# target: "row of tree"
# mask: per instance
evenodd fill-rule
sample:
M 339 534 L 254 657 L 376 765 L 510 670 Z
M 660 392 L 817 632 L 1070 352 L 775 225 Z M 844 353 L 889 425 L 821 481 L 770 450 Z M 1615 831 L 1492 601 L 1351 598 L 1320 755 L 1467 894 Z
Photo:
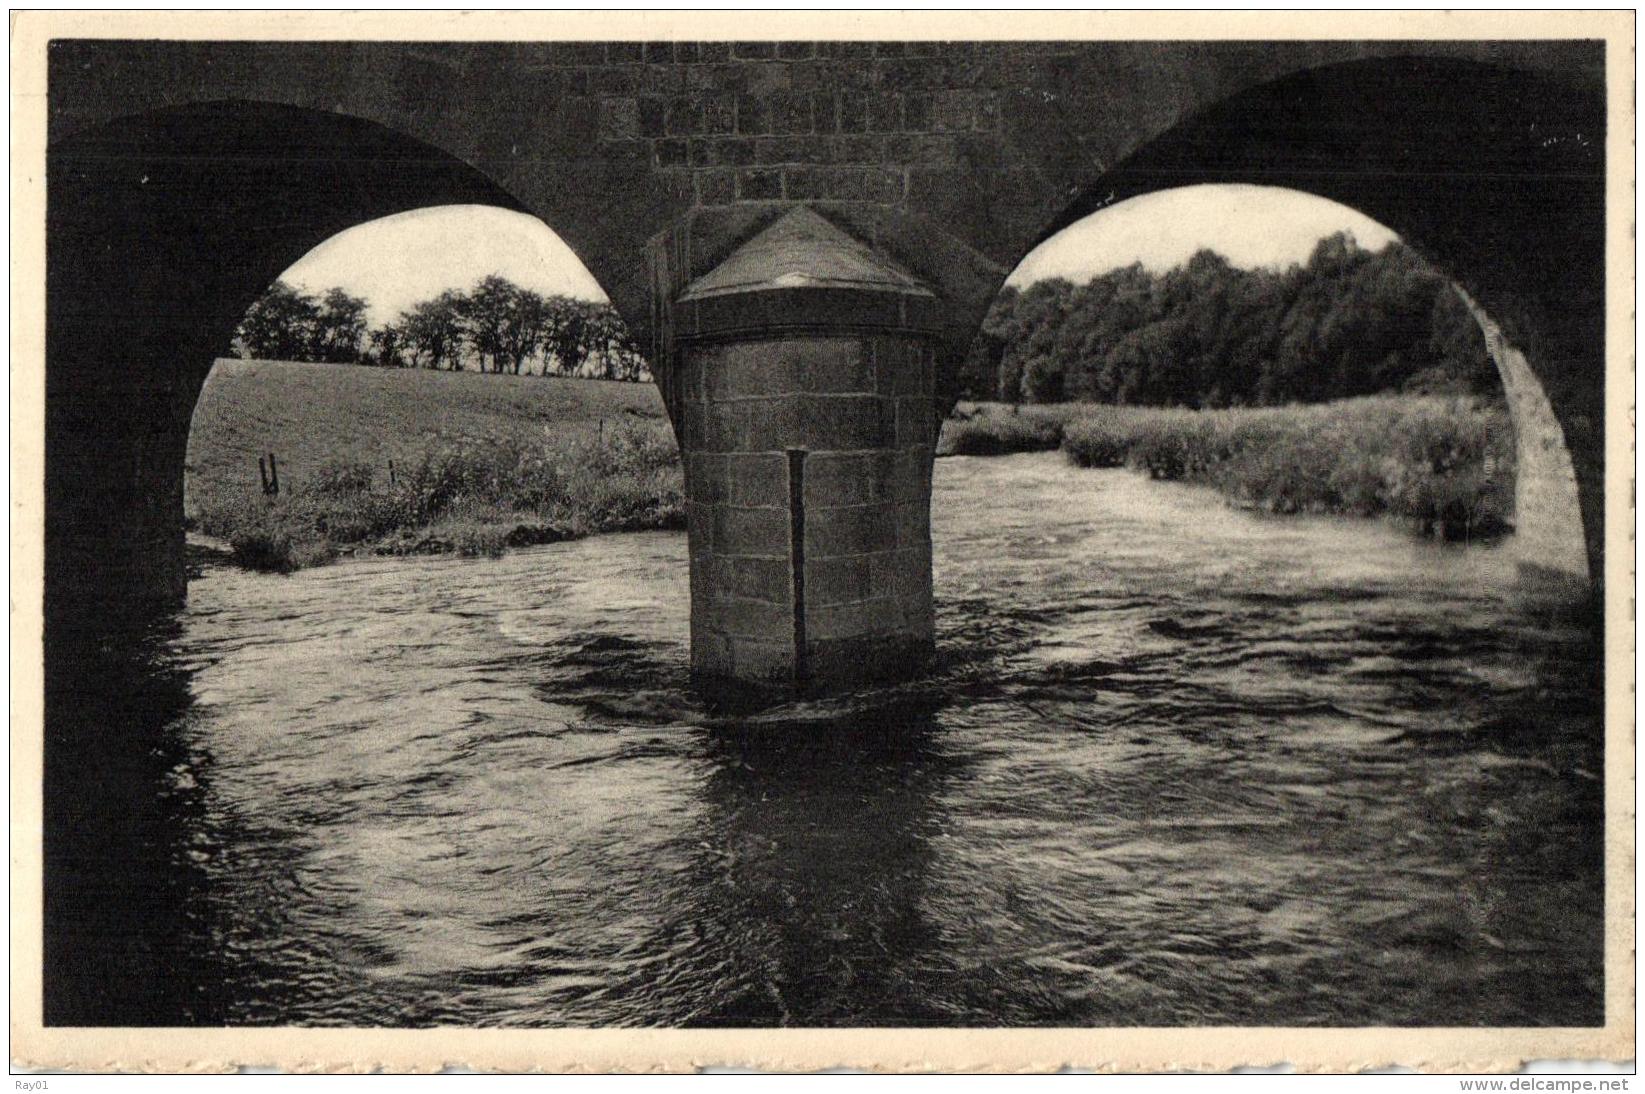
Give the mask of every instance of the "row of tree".
M 1080 286 L 1061 279 L 1042 280 L 1020 291 L 1008 286 L 996 300 L 963 368 L 962 390 L 965 397 L 1020 402 L 1090 401 L 1121 404 L 1208 407 L 1314 402 L 1391 390 L 1493 393 L 1499 383 L 1477 324 L 1450 285 L 1410 249 L 1396 242 L 1374 253 L 1359 247 L 1347 233 L 1321 239 L 1306 264 L 1283 269 L 1238 269 L 1217 253 L 1203 249 L 1182 266 L 1157 274 L 1137 264 L 1110 271 Z
M 243 357 L 453 370 L 472 369 L 491 373 L 576 375 L 637 381 L 650 379 L 647 365 L 612 306 L 559 295 L 544 296 L 493 274 L 466 292 L 449 290 L 411 307 L 390 323 L 372 329 L 368 322 L 368 301 L 336 287 L 315 295 L 278 280 L 251 306 L 235 333 L 235 351 Z

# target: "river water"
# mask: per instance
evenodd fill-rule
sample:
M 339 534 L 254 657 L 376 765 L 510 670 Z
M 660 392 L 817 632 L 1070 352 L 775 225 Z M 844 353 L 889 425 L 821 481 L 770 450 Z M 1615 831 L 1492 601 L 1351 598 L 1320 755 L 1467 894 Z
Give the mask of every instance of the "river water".
M 192 584 L 188 608 L 142 640 L 134 699 L 101 702 L 95 732 L 56 725 L 59 740 L 143 743 L 79 764 L 52 822 L 75 835 L 48 894 L 48 1018 L 81 1023 L 396 1025 L 1592 1024 L 1602 1020 L 1601 715 L 1596 641 L 1585 624 L 1529 603 L 1515 589 L 1510 546 L 1437 546 L 1373 521 L 1252 516 L 1192 487 L 1154 483 L 1124 471 L 1077 471 L 1048 454 L 939 461 L 933 512 L 939 661 L 926 680 L 839 699 L 731 711 L 698 698 L 688 684 L 686 547 L 683 534 L 620 535 L 518 551 L 496 560 L 356 560 L 280 578 L 208 564 Z

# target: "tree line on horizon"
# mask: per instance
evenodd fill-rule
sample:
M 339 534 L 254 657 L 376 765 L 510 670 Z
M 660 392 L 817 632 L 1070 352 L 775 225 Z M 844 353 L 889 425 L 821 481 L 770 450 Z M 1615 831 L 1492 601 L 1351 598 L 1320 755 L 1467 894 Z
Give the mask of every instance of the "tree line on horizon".
M 1491 395 L 1501 387 L 1477 323 L 1450 284 L 1408 247 L 1396 241 L 1375 252 L 1360 247 L 1348 233 L 1322 238 L 1304 265 L 1240 269 L 1216 252 L 1204 248 L 1176 268 L 1156 273 L 1137 263 L 1110 271 L 1079 286 L 1065 279 L 1044 279 L 1021 289 L 1007 286 L 995 300 L 961 370 L 961 397 L 1015 403 L 1087 402 L 1204 408 L 1317 402 L 1389 391 Z
M 640 381 L 651 379 L 648 366 L 612 305 L 534 292 L 498 275 L 490 275 L 467 291 L 448 290 L 405 309 L 395 320 L 374 328 L 368 322 L 369 301 L 335 286 L 316 295 L 279 279 L 250 307 L 235 332 L 233 347 L 238 357 L 351 364 L 519 375 L 538 374 Z

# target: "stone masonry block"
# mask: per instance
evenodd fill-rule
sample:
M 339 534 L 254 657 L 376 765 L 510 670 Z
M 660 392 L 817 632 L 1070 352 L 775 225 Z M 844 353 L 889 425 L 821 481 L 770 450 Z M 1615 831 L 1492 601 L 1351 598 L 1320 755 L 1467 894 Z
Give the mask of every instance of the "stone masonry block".
M 734 171 L 709 170 L 696 173 L 698 203 L 706 206 L 731 204 L 736 198 L 736 176 Z
M 862 340 L 855 338 L 794 340 L 784 344 L 781 352 L 790 365 L 792 390 L 814 393 L 852 393 L 873 394 L 875 390 L 872 360 Z
M 638 101 L 633 98 L 621 97 L 617 98 L 601 98 L 599 105 L 599 129 L 602 140 L 623 140 L 641 137 Z
M 934 127 L 934 106 L 933 95 L 918 93 L 904 96 L 903 107 L 904 129 L 915 132 L 922 132 L 930 130 Z
M 875 93 L 866 98 L 867 127 L 870 131 L 884 133 L 902 131 L 902 105 L 898 96 L 886 93 Z
M 794 674 L 794 652 L 790 633 L 790 641 L 759 641 L 736 637 L 732 641 L 732 659 L 735 673 L 738 679 L 779 683 L 791 680 Z
M 941 131 L 967 131 L 972 128 L 975 114 L 975 100 L 972 92 L 956 90 L 937 91 L 933 97 L 933 119 L 935 128 Z
M 894 500 L 891 491 L 895 453 L 881 450 L 865 452 L 825 452 L 812 454 L 806 461 L 804 480 L 804 502 L 808 509 L 849 506 Z
M 872 349 L 879 392 L 883 394 L 901 396 L 931 393 L 933 364 L 928 347 L 921 340 L 892 336 L 874 338 Z
M 792 603 L 792 578 L 789 559 L 727 557 L 716 559 L 711 569 L 712 577 L 722 595 L 787 605 Z
M 731 641 L 728 637 L 710 628 L 693 626 L 691 634 L 691 665 L 694 672 L 708 676 L 731 677 L 734 672 Z
M 782 642 L 792 647 L 793 617 L 791 609 L 787 604 L 777 604 L 745 598 L 718 598 L 710 602 L 712 606 L 711 618 L 716 628 L 734 638 L 740 637 Z
M 688 162 L 688 145 L 685 139 L 660 139 L 653 142 L 655 166 L 662 169 L 685 166 Z
M 637 101 L 637 119 L 640 136 L 648 138 L 662 137 L 666 132 L 666 119 L 667 101 L 661 98 L 645 97 Z
M 686 90 L 685 69 L 671 64 L 648 64 L 639 69 L 638 82 L 641 91 L 652 94 L 676 94 Z
M 812 95 L 804 92 L 788 92 L 769 96 L 764 101 L 768 112 L 770 131 L 777 134 L 791 134 L 812 133 L 816 130 Z
M 881 504 L 811 510 L 807 510 L 805 526 L 805 548 L 807 561 L 847 555 L 857 555 L 892 549 L 898 545 L 897 506 Z
M 706 443 L 707 429 L 707 405 L 700 399 L 688 399 L 681 406 L 684 446 L 687 451 L 707 451 Z
M 713 135 L 726 135 L 736 132 L 736 112 L 735 99 L 727 94 L 710 94 L 700 96 L 703 110 L 702 121 L 703 132 Z
M 934 442 L 936 429 L 935 410 L 932 400 L 927 396 L 900 397 L 896 401 L 896 422 L 895 443 L 899 446 L 927 445 Z
M 724 454 L 699 451 L 689 451 L 683 456 L 686 476 L 686 491 L 691 500 L 706 504 L 712 504 L 726 499 L 727 458 Z
M 640 88 L 640 66 L 632 63 L 627 65 L 611 65 L 592 70 L 595 90 L 604 95 L 634 95 Z
M 735 132 L 741 135 L 763 135 L 771 132 L 769 111 L 763 100 L 753 95 L 739 94 L 735 101 Z
M 871 594 L 870 559 L 878 556 L 857 555 L 807 561 L 805 576 L 805 599 L 808 606 L 820 606 L 854 602 L 868 598 Z
M 731 505 L 749 507 L 787 507 L 788 501 L 789 462 L 782 452 L 764 453 L 737 453 L 726 456 L 725 473 L 721 496 Z
M 796 396 L 782 396 L 774 398 L 739 400 L 733 404 L 742 421 L 740 450 L 747 452 L 779 452 L 792 448 L 806 447 L 803 430 L 806 413 Z
M 839 638 L 858 639 L 903 629 L 902 607 L 896 599 L 883 598 L 835 604 L 813 604 L 808 599 L 806 607 L 806 633 L 808 641 L 812 638 L 822 641 Z
M 933 451 L 930 447 L 902 447 L 890 455 L 883 494 L 885 500 L 900 501 L 922 501 L 929 498 Z
M 895 542 L 899 547 L 930 549 L 929 499 L 918 501 L 899 503 L 894 506 Z
M 760 169 L 752 169 L 739 172 L 737 179 L 737 198 L 742 201 L 761 200 L 774 200 L 782 198 L 782 174 L 780 170 Z M 744 131 L 739 120 L 739 133 Z
M 678 98 L 669 101 L 667 109 L 666 122 L 667 133 L 671 136 L 689 136 L 703 132 L 703 107 L 701 102 L 694 98 Z
M 868 557 L 869 565 L 869 597 L 906 597 L 916 595 L 931 583 L 931 558 L 929 550 L 915 547 L 876 553 Z
M 860 201 L 867 200 L 870 172 L 868 168 L 856 167 L 819 166 L 792 168 L 785 171 L 785 189 L 791 199 L 807 200 Z
M 731 452 L 740 449 L 743 437 L 743 421 L 738 404 L 710 401 L 702 403 L 699 427 L 691 435 L 693 449 L 706 452 Z
M 848 451 L 891 447 L 895 443 L 896 429 L 895 408 L 891 401 L 875 396 L 842 395 L 838 396 L 804 396 L 803 411 L 799 425 L 804 447 L 814 450 Z
M 705 393 L 712 399 L 721 400 L 778 395 L 791 390 L 784 343 L 773 341 L 756 341 L 719 346 L 711 359 L 704 360 L 702 381 Z
M 765 96 L 790 90 L 792 86 L 791 66 L 785 64 L 763 64 L 746 67 L 744 88 L 750 95 Z
M 722 505 L 714 507 L 713 540 L 715 553 L 722 556 L 738 555 L 789 558 L 790 518 L 786 510 L 763 508 L 741 508 Z
M 712 556 L 714 552 L 714 527 L 716 506 L 689 497 L 685 504 L 687 519 L 689 553 L 694 560 L 699 556 Z
M 689 588 L 693 604 L 700 600 L 718 595 L 721 587 L 720 561 L 707 554 L 688 554 Z

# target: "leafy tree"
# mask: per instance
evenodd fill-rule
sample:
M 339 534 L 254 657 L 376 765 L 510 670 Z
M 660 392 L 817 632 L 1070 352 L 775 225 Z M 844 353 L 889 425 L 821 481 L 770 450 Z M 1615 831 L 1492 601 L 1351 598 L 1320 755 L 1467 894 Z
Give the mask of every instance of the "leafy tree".
M 432 300 L 419 302 L 403 314 L 398 324 L 402 332 L 401 339 L 414 363 L 425 363 L 425 367 L 437 370 L 446 365 L 454 370 L 461 367 L 460 355 L 464 335 L 462 295 L 449 289 Z
M 1362 249 L 1345 233 L 1320 240 L 1307 262 L 1285 269 L 1237 269 L 1212 251 L 1201 251 L 1173 270 L 1155 273 L 1135 264 L 1107 272 L 1080 286 L 1056 278 L 1002 291 L 990 309 L 962 369 L 962 392 L 971 396 L 1033 401 L 1072 399 L 1125 403 L 1213 406 L 1315 401 L 1405 387 L 1484 392 L 1495 390 L 1495 375 L 1473 319 L 1445 281 L 1408 248 L 1396 243 L 1374 253 Z
M 312 359 L 334 363 L 350 363 L 358 361 L 367 326 L 366 321 L 367 301 L 338 288 L 331 288 L 321 297 L 313 328 Z
M 583 333 L 584 367 L 592 366 L 595 375 L 608 379 L 635 381 L 650 379 L 649 370 L 626 325 L 613 307 L 608 304 L 589 304 Z
M 235 340 L 243 357 L 282 360 L 307 360 L 315 341 L 321 309 L 314 297 L 281 280 L 277 280 L 251 305 L 236 331 Z
M 368 338 L 372 355 L 378 365 L 386 367 L 406 367 L 408 363 L 403 356 L 406 345 L 405 330 L 401 323 L 395 322 L 370 331 Z
M 489 275 L 461 300 L 460 310 L 468 343 L 478 357 L 481 370 L 501 373 L 507 370 L 517 373 L 521 362 L 535 351 L 541 338 L 542 309 L 533 305 L 532 299 L 542 300 L 499 275 Z
M 460 370 L 472 359 L 482 372 L 522 374 L 535 357 L 540 372 L 634 380 L 650 380 L 649 369 L 618 313 L 607 303 L 596 303 L 559 295 L 546 297 L 493 274 L 466 293 L 452 290 L 413 305 L 393 321 L 371 330 L 366 324 L 368 301 L 335 287 L 317 298 L 284 282 L 276 282 L 250 309 L 235 333 L 234 350 L 242 356 L 334 362 L 372 361 L 383 366 Z

